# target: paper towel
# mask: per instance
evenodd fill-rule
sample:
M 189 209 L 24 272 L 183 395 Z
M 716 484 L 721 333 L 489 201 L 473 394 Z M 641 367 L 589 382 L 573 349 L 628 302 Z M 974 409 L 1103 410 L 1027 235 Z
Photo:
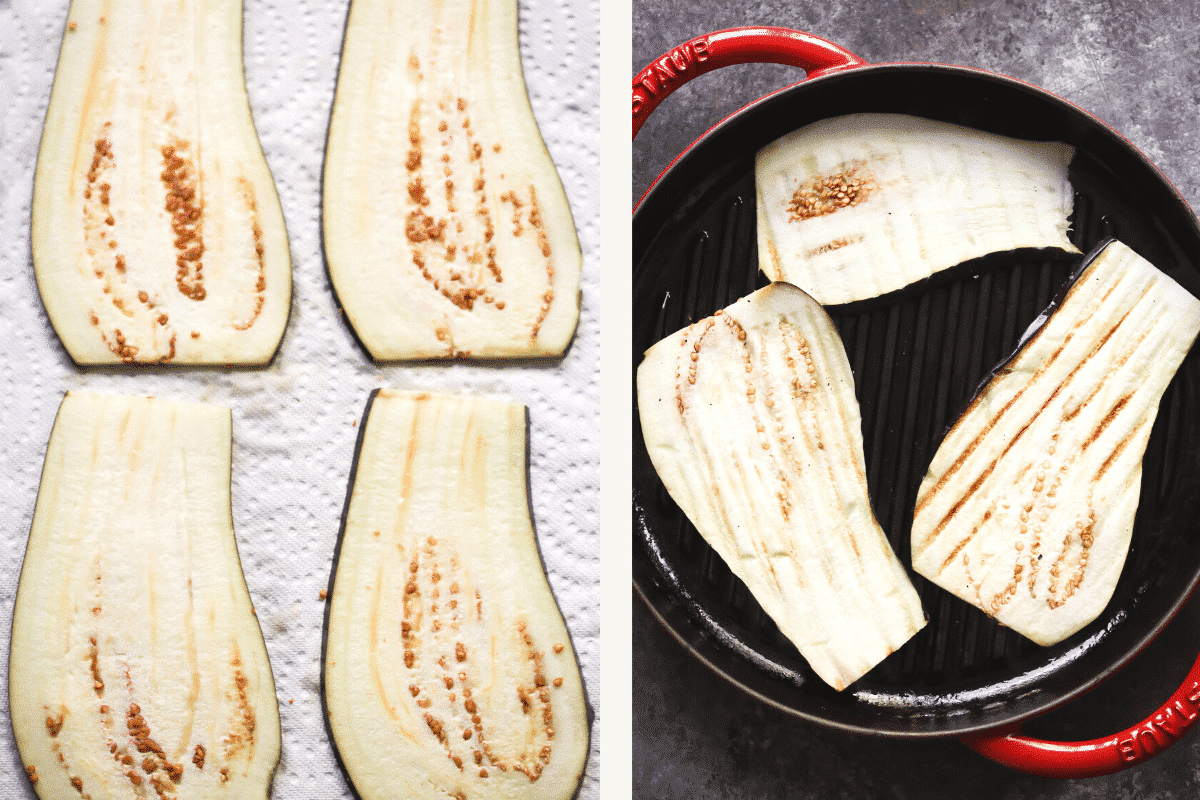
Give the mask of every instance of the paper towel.
M 317 594 L 328 582 L 357 430 L 370 390 L 381 386 L 497 396 L 529 405 L 532 513 L 549 579 L 570 630 L 593 706 L 599 695 L 599 170 L 599 0 L 520 0 L 521 56 L 533 109 L 570 201 L 584 256 L 582 317 L 566 358 L 543 365 L 452 364 L 414 367 L 373 365 L 339 317 L 327 280 L 320 245 L 320 174 L 348 0 L 245 0 L 244 64 L 254 120 L 281 197 L 292 251 L 294 290 L 291 318 L 278 356 L 266 369 L 129 368 L 79 369 L 72 365 L 43 313 L 33 276 L 30 249 L 30 206 L 37 149 L 68 6 L 67 0 L 0 0 L 0 336 L 6 344 L 0 353 L 0 469 L 5 485 L 0 502 L 0 671 L 5 675 L 12 608 L 49 432 L 64 391 L 83 388 L 214 402 L 234 409 L 233 514 L 243 568 L 271 658 L 283 728 L 283 751 L 271 794 L 278 800 L 328 800 L 353 797 L 337 767 L 321 714 L 319 672 L 324 603 Z M 33 798 L 6 720 L 0 730 L 0 798 Z M 598 707 L 582 798 L 599 798 Z M 7 680 L 0 681 L 0 714 L 8 715 Z

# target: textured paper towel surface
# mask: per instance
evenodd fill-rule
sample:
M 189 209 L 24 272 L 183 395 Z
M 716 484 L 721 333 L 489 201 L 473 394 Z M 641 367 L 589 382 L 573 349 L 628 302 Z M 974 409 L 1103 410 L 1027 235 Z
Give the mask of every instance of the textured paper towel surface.
M 584 254 L 582 319 L 565 359 L 540 366 L 490 366 L 474 364 L 410 367 L 372 365 L 339 317 L 327 282 L 319 239 L 320 177 L 347 4 L 346 0 L 245 0 L 245 72 L 255 123 L 281 197 L 292 251 L 294 290 L 291 318 L 277 358 L 263 370 L 124 368 L 83 370 L 72 365 L 44 315 L 33 276 L 29 242 L 30 204 L 37 149 L 68 6 L 67 0 L 0 0 L 0 336 L 5 344 L 0 353 L 0 475 L 0 671 L 7 676 L 7 644 L 17 583 L 50 429 L 64 392 L 75 387 L 214 402 L 234 409 L 233 513 L 243 568 L 272 661 L 283 728 L 283 752 L 271 795 L 278 800 L 325 800 L 352 796 L 340 773 L 321 716 L 319 669 L 324 604 L 317 594 L 328 582 L 357 430 L 369 392 L 377 386 L 500 396 L 529 406 L 532 512 L 550 581 L 570 630 L 592 703 L 599 696 L 599 245 L 598 0 L 520 0 L 520 39 L 523 66 L 535 116 L 566 188 Z M 32 798 L 8 725 L 7 680 L 0 681 L 0 798 Z M 582 798 L 599 798 L 598 708 Z

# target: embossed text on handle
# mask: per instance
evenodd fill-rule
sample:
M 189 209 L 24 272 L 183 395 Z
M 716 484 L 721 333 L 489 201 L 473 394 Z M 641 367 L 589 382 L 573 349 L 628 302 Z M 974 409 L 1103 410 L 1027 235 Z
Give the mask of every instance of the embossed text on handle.
M 632 95 L 632 110 L 635 115 L 648 99 L 661 93 L 670 93 L 675 88 L 691 78 L 686 74 L 697 65 L 708 60 L 710 55 L 708 38 L 701 38 L 675 48 L 646 67 L 634 80 L 635 88 Z
M 1149 757 L 1172 744 L 1183 736 L 1200 713 L 1200 681 L 1194 681 L 1183 699 L 1176 700 L 1150 719 L 1125 733 L 1117 742 L 1117 749 L 1123 761 L 1133 763 Z

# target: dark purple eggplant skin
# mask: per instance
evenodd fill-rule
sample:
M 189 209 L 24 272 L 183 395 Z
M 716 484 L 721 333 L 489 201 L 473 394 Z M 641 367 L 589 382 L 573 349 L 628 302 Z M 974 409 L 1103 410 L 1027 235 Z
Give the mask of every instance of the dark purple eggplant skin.
M 346 786 L 356 800 L 362 800 L 354 786 L 333 734 L 327 702 L 325 676 L 329 623 L 337 571 L 348 518 L 348 513 L 359 464 L 362 447 L 372 406 L 380 390 L 376 388 L 370 392 L 358 429 L 339 529 L 331 562 L 323 619 L 319 686 L 323 723 L 338 766 Z M 525 406 L 526 465 L 526 490 L 530 519 L 533 524 L 539 559 L 543 572 L 547 572 L 534 520 L 530 479 L 530 438 L 529 409 Z M 581 680 L 588 724 L 588 749 L 589 755 L 595 714 L 588 692 L 587 683 Z M 585 761 L 571 800 L 577 800 L 582 788 L 587 765 Z M 568 626 L 567 633 L 571 640 L 572 651 L 576 654 L 576 665 L 578 669 L 578 651 L 574 646 L 573 636 Z
M 64 361 L 71 364 L 76 370 L 86 370 L 90 372 L 129 374 L 136 374 L 148 371 L 174 372 L 179 370 L 214 371 L 244 370 L 249 371 L 265 370 L 273 366 L 278 357 L 291 325 L 295 300 L 294 277 L 293 273 L 293 286 L 283 330 L 275 349 L 266 363 L 253 365 L 243 364 L 219 366 L 215 365 L 178 365 L 159 363 L 84 365 L 74 360 L 49 321 L 49 317 L 40 291 L 34 285 L 34 293 L 41 308 L 46 325 L 54 334 L 54 340 Z M 29 243 L 28 260 L 28 273 L 33 274 L 32 236 Z M 266 160 L 256 126 L 256 139 L 260 152 Z M 244 41 L 245 13 L 243 4 L 242 24 L 240 33 Z M 63 38 L 67 33 L 67 17 L 63 18 Z M 245 47 L 241 44 L 240 49 L 243 55 L 243 73 L 244 71 Z M 290 250 L 290 236 L 286 236 L 289 249 L 289 261 L 292 261 Z M 31 183 L 30 188 L 30 207 L 32 207 L 32 199 L 33 187 Z M 274 182 L 274 176 L 267 161 L 267 168 Z M 287 225 L 285 216 L 284 220 L 285 234 Z

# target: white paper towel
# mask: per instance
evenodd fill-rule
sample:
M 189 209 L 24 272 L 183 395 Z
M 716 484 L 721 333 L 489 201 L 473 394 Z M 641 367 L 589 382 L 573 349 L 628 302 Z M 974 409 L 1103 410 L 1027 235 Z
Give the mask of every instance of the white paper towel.
M 338 770 L 320 713 L 319 670 L 324 605 L 317 593 L 327 585 L 357 430 L 370 390 L 381 386 L 499 396 L 529 405 L 532 512 L 549 578 L 570 630 L 593 706 L 599 695 L 599 147 L 599 0 L 520 0 L 520 44 L 531 104 L 570 201 L 584 254 L 582 317 L 576 337 L 563 361 L 539 366 L 492 366 L 460 363 L 414 367 L 373 365 L 337 314 L 320 249 L 320 174 L 348 0 L 245 0 L 245 73 L 255 122 L 283 204 L 293 259 L 294 295 L 290 322 L 277 358 L 263 370 L 141 368 L 80 369 L 73 366 L 48 323 L 38 297 L 30 255 L 30 205 L 36 154 L 68 6 L 67 0 L 0 0 L 0 338 L 0 472 L 5 484 L 0 496 L 0 672 L 7 676 L 7 644 L 15 593 L 49 433 L 64 391 L 78 387 L 204 401 L 230 406 L 234 414 L 233 513 L 242 564 L 271 658 L 283 724 L 283 752 L 271 795 L 278 800 L 326 800 L 353 796 Z M 32 798 L 7 721 L 7 680 L 0 680 L 0 798 Z M 582 798 L 599 798 L 598 708 Z

